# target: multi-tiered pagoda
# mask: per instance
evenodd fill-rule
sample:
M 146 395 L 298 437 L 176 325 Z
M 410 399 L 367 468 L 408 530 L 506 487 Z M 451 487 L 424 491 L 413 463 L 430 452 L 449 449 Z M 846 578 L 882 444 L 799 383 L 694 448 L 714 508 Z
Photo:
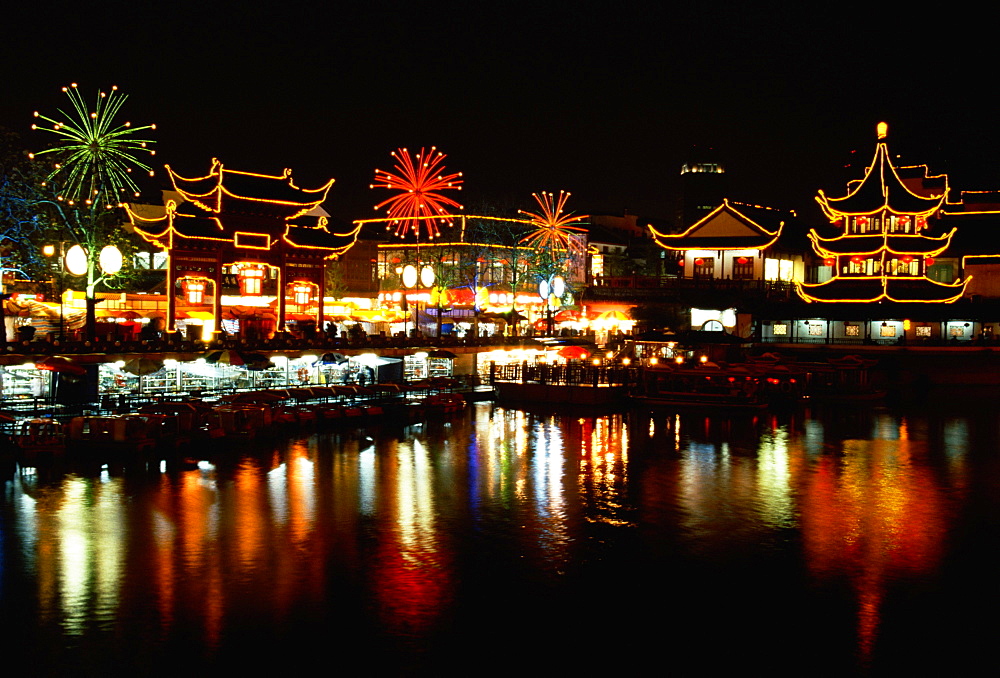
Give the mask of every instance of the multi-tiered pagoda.
M 293 182 L 290 170 L 276 176 L 230 170 L 214 159 L 208 175 L 185 179 L 166 166 L 173 185 L 181 200 L 167 200 L 165 213 L 156 217 L 133 205 L 128 212 L 137 233 L 167 251 L 169 258 L 167 270 L 168 331 L 174 331 L 177 316 L 176 299 L 179 288 L 188 303 L 197 304 L 211 283 L 213 314 L 217 324 L 222 316 L 221 297 L 223 268 L 238 277 L 242 296 L 262 296 L 264 280 L 275 278 L 277 329 L 284 328 L 289 298 L 299 312 L 321 324 L 323 316 L 323 294 L 326 261 L 340 256 L 355 243 L 359 227 L 353 226 L 342 233 L 331 232 L 321 206 L 334 180 L 316 189 L 301 189 Z
M 880 123 L 874 159 L 861 180 L 849 182 L 847 195 L 837 198 L 828 197 L 821 191 L 816 199 L 829 219 L 843 233 L 833 237 L 822 237 L 813 229 L 809 235 L 814 250 L 832 271 L 829 280 L 815 284 L 796 282 L 799 295 L 808 302 L 904 302 L 950 303 L 960 298 L 965 291 L 969 278 L 948 283 L 932 280 L 927 274 L 928 269 L 949 246 L 956 229 L 935 235 L 935 227 L 949 190 L 946 175 L 930 176 L 926 166 L 895 167 L 887 150 L 885 123 Z

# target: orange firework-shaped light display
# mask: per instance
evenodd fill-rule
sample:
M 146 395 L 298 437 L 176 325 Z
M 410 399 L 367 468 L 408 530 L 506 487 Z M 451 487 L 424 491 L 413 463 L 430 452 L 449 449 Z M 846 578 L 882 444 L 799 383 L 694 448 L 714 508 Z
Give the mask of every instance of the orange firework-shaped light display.
M 584 228 L 569 225 L 582 221 L 587 215 L 574 216 L 570 214 L 564 214 L 564 206 L 571 194 L 561 190 L 557 200 L 552 193 L 532 194 L 542 211 L 538 214 L 518 210 L 519 212 L 531 218 L 531 223 L 536 228 L 533 232 L 521 239 L 522 244 L 539 248 L 549 247 L 577 252 L 583 250 L 584 246 L 582 240 L 573 236 L 579 233 L 586 232 Z
M 422 223 L 425 227 L 428 239 L 438 237 L 439 231 L 436 222 L 453 226 L 453 217 L 444 206 L 450 206 L 462 210 L 462 205 L 442 194 L 442 190 L 452 189 L 461 190 L 462 173 L 445 174 L 442 162 L 446 156 L 432 147 L 429 153 L 422 148 L 414 159 L 405 147 L 391 153 L 396 162 L 396 174 L 375 169 L 375 182 L 370 188 L 386 188 L 400 192 L 375 206 L 376 210 L 386 206 L 389 219 L 388 231 L 395 225 L 395 235 L 404 237 L 411 232 L 419 239 Z

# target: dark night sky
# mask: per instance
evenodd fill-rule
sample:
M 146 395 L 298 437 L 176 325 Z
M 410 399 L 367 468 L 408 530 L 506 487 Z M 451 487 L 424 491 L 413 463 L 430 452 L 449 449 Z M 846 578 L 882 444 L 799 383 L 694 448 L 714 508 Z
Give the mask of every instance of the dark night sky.
M 871 159 L 876 121 L 889 121 L 891 149 L 910 162 L 929 163 L 934 172 L 949 172 L 956 189 L 1000 188 L 1000 131 L 991 108 L 994 72 L 992 17 L 959 10 L 943 16 L 940 7 L 922 16 L 884 10 L 750 3 L 671 7 L 669 3 L 507 2 L 489 3 L 262 3 L 57 3 L 26 3 L 8 18 L 0 46 L 0 125 L 20 131 L 39 148 L 45 139 L 29 131 L 33 109 L 52 113 L 66 102 L 59 88 L 75 80 L 87 96 L 114 83 L 131 96 L 124 111 L 134 123 L 157 122 L 158 160 L 190 176 L 205 171 L 212 156 L 232 168 L 274 173 L 289 166 L 303 187 L 336 177 L 326 208 L 338 218 L 369 218 L 379 194 L 368 189 L 375 167 L 391 169 L 390 150 L 435 145 L 447 154 L 446 169 L 465 173 L 464 205 L 485 198 L 531 208 L 531 191 L 570 189 L 573 212 L 622 212 L 666 218 L 679 169 L 692 144 L 715 146 L 729 169 L 733 197 L 817 215 L 812 199 L 817 189 L 842 190 L 852 149 L 863 164 Z

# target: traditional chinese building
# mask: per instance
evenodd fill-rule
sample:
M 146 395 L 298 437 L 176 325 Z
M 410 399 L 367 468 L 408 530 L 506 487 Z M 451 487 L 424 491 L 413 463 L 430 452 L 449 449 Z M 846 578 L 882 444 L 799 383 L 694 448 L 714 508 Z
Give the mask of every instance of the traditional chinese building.
M 995 307 L 973 302 L 999 289 L 995 284 L 975 287 L 969 271 L 995 272 L 999 261 L 994 233 L 1000 218 L 1000 197 L 990 192 L 965 192 L 953 203 L 947 175 L 932 175 L 926 165 L 895 165 L 888 149 L 886 124 L 880 122 L 874 157 L 861 178 L 848 183 L 846 194 L 833 198 L 820 191 L 816 199 L 831 226 L 827 231 L 810 230 L 808 236 L 819 265 L 812 268 L 811 282 L 796 282 L 796 293 L 807 303 L 801 308 L 771 308 L 761 319 L 761 339 L 766 342 L 821 343 L 951 343 L 992 339 L 996 329 Z
M 787 237 L 781 237 L 797 219 L 793 212 L 725 200 L 680 233 L 668 234 L 651 225 L 649 229 L 657 245 L 667 251 L 680 276 L 675 279 L 661 280 L 664 291 L 671 290 L 690 307 L 692 329 L 726 330 L 744 335 L 748 333 L 750 320 L 746 307 L 758 307 L 773 297 L 784 298 L 791 292 L 792 281 L 802 279 L 804 268 L 801 250 L 788 246 Z
M 231 170 L 214 158 L 208 175 L 195 178 L 182 177 L 166 166 L 178 199 L 167 199 L 164 213 L 157 217 L 133 206 L 128 209 L 132 223 L 139 235 L 167 251 L 167 331 L 175 331 L 179 298 L 186 306 L 208 306 L 218 328 L 222 315 L 223 274 L 236 277 L 240 296 L 248 300 L 268 294 L 275 296 L 277 330 L 283 330 L 290 314 L 314 320 L 319 327 L 323 318 L 323 292 L 326 263 L 341 256 L 356 242 L 359 225 L 333 231 L 320 205 L 325 199 L 334 179 L 315 189 L 304 189 L 295 185 L 289 169 L 277 176 Z
M 795 213 L 771 208 L 724 201 L 681 233 L 667 234 L 650 225 L 650 230 L 657 244 L 664 249 L 678 253 L 683 278 L 726 280 L 766 280 L 791 282 L 803 278 L 803 260 L 800 254 L 780 246 L 778 242 L 787 223 L 795 219 Z
M 964 294 L 968 278 L 940 282 L 927 274 L 937 258 L 948 249 L 956 229 L 938 229 L 938 220 L 949 191 L 947 175 L 930 176 L 925 165 L 898 167 L 893 165 L 886 143 L 886 127 L 883 122 L 879 127 L 875 156 L 863 178 L 849 183 L 847 193 L 841 197 L 830 198 L 821 191 L 816 199 L 826 216 L 840 233 L 827 238 L 813 230 L 809 234 L 814 250 L 828 268 L 828 278 L 818 283 L 797 283 L 798 294 L 808 302 L 831 303 L 859 302 L 952 303 Z

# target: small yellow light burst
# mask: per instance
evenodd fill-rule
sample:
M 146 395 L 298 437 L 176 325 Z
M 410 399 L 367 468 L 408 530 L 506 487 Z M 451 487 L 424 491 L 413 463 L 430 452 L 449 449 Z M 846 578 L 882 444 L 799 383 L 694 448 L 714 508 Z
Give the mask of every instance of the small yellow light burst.
M 520 240 L 522 244 L 538 248 L 549 247 L 566 250 L 573 253 L 582 253 L 585 247 L 582 239 L 575 236 L 586 231 L 585 228 L 569 225 L 581 222 L 587 215 L 564 214 L 565 203 L 571 194 L 561 190 L 557 200 L 552 192 L 532 193 L 541 208 L 538 214 L 519 210 L 520 213 L 529 217 L 535 230 Z

